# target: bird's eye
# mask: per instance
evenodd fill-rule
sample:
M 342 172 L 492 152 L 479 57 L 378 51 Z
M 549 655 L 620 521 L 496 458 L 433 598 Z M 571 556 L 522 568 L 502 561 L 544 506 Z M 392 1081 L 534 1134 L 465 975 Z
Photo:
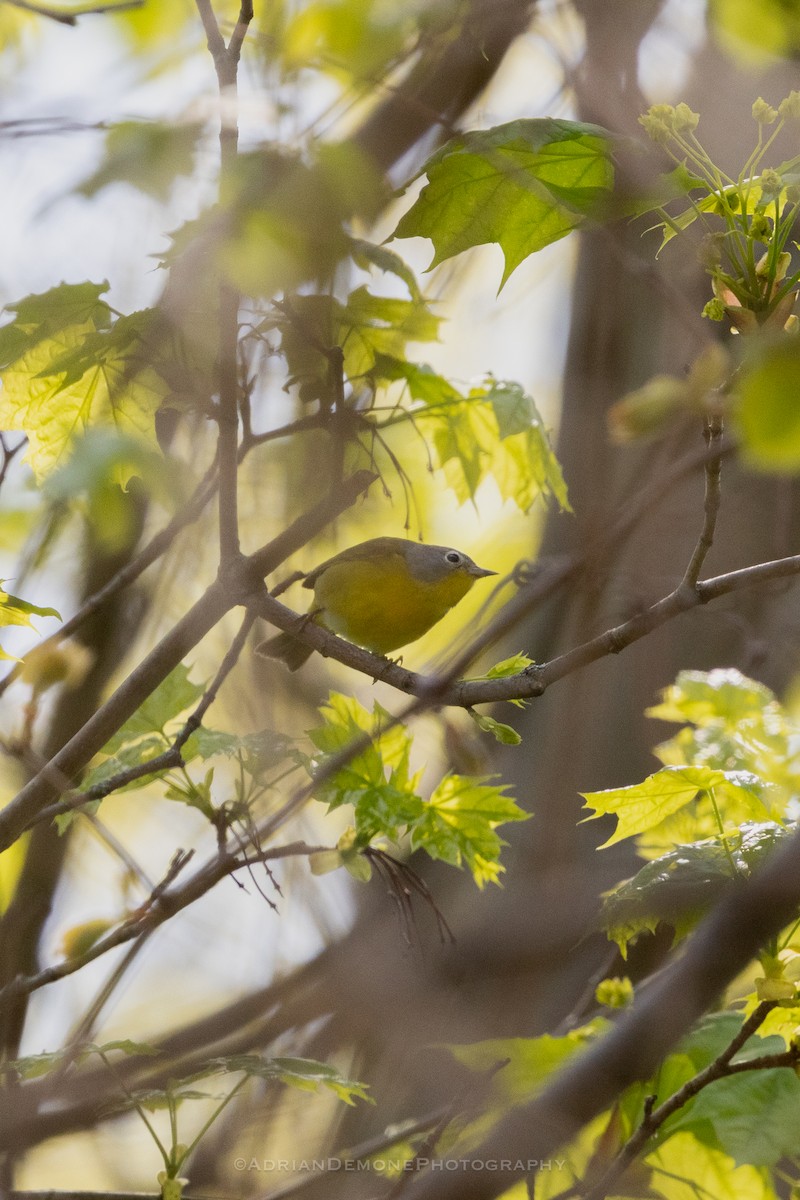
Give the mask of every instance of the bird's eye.
M 449 564 L 457 565 L 461 563 L 462 557 L 459 552 L 452 550 L 445 553 L 445 559 Z

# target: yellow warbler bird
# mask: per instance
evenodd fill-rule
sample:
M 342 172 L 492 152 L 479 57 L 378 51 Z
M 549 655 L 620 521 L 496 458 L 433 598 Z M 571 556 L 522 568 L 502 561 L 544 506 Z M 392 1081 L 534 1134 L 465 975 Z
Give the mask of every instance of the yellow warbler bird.
M 310 619 L 376 654 L 385 654 L 417 640 L 433 626 L 470 590 L 476 580 L 497 573 L 480 567 L 465 553 L 445 546 L 425 545 L 394 537 L 379 537 L 360 543 L 323 562 L 306 576 L 303 586 L 315 591 Z M 282 633 L 258 645 L 257 653 L 282 660 L 291 671 L 299 669 L 313 650 L 292 634 Z

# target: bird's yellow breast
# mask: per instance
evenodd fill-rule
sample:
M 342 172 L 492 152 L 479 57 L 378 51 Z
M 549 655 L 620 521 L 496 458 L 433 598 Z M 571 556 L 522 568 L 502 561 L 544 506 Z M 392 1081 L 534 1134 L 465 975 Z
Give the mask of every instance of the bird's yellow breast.
M 404 646 L 420 637 L 447 613 L 469 590 L 475 580 L 466 571 L 456 570 L 437 581 L 419 580 L 412 575 L 404 557 L 399 554 L 385 554 L 369 559 L 355 559 L 332 563 L 317 578 L 314 589 L 316 607 L 321 610 L 319 618 L 330 629 L 376 653 L 384 654 Z

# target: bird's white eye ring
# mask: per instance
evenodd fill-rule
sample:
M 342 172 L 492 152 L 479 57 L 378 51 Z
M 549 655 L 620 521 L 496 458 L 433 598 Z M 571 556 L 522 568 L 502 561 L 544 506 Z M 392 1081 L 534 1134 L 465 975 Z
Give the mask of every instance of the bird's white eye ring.
M 452 550 L 445 553 L 445 560 L 450 563 L 456 565 L 461 563 L 462 557 L 459 552 Z

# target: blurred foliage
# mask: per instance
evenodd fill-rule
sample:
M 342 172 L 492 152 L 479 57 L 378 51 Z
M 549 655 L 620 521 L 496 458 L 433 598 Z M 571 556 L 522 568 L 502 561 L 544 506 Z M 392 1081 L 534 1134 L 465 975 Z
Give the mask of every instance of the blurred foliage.
M 709 16 L 713 28 L 724 45 L 746 61 L 756 62 L 773 57 L 792 57 L 800 47 L 800 12 L 794 0 L 760 0 L 756 6 L 747 0 L 709 0 Z
M 404 255 L 380 242 L 379 220 L 396 197 L 350 133 L 359 114 L 401 85 L 405 72 L 462 35 L 471 8 L 462 0 L 313 0 L 264 6 L 247 38 L 271 90 L 239 154 L 223 170 L 214 202 L 207 200 L 210 127 L 201 115 L 119 121 L 107 129 L 100 161 L 74 186 L 76 195 L 116 212 L 118 183 L 162 206 L 191 181 L 198 205 L 182 213 L 160 264 L 166 284 L 160 302 L 145 311 L 121 313 L 108 302 L 109 283 L 62 283 L 7 305 L 8 320 L 0 329 L 0 427 L 21 433 L 46 529 L 32 563 L 49 565 L 62 530 L 54 513 L 80 513 L 104 554 L 122 553 L 137 532 L 125 488 L 178 512 L 211 450 L 224 370 L 233 368 L 244 437 L 239 449 L 262 542 L 282 527 L 288 506 L 318 495 L 354 463 L 394 473 L 411 496 L 430 468 L 458 506 L 477 505 L 484 483 L 526 515 L 540 497 L 569 513 L 567 488 L 540 410 L 523 385 L 487 368 L 473 381 L 454 380 L 419 357 L 446 334 L 447 291 L 428 298 Z M 303 770 L 328 813 L 352 809 L 352 827 L 324 817 L 315 827 L 334 831 L 325 849 L 295 848 L 302 869 L 319 874 L 341 867 L 366 884 L 376 863 L 411 870 L 387 853 L 416 851 L 470 873 L 479 887 L 502 879 L 503 826 L 529 819 L 502 782 L 487 773 L 436 770 L 427 782 L 409 730 L 382 705 L 331 692 L 307 742 L 265 726 L 264 707 L 281 717 L 273 695 L 259 698 L 257 727 L 217 728 L 195 720 L 209 689 L 184 662 L 169 675 L 96 755 L 57 822 L 61 833 L 95 811 L 104 793 L 150 792 L 201 815 L 204 834 L 252 870 L 277 813 L 291 810 L 307 792 L 290 784 Z M 731 418 L 748 461 L 778 474 L 800 466 L 794 226 L 800 209 L 800 155 L 770 166 L 774 139 L 800 122 L 800 94 L 792 92 L 776 105 L 754 102 L 755 134 L 735 179 L 720 171 L 695 134 L 700 117 L 684 104 L 653 106 L 641 124 L 674 168 L 640 206 L 657 221 L 661 251 L 680 254 L 699 230 L 712 293 L 704 313 L 743 337 L 700 354 L 685 375 L 657 375 L 613 405 L 609 425 L 618 442 L 662 433 L 677 416 L 702 423 Z M 638 784 L 584 794 L 592 817 L 617 820 L 605 846 L 633 838 L 644 864 L 605 898 L 600 924 L 621 946 L 665 924 L 679 940 L 719 896 L 750 873 L 795 828 L 800 780 L 798 715 L 761 685 L 733 671 L 683 672 L 650 715 L 683 727 L 657 750 L 662 767 Z M 425 184 L 395 225 L 393 238 L 429 238 L 435 266 L 480 245 L 497 243 L 505 258 L 500 287 L 526 258 L 578 229 L 613 219 L 617 140 L 600 126 L 555 118 L 526 119 L 453 133 L 424 165 Z M 776 1195 L 768 1170 L 797 1154 L 799 1084 L 792 1070 L 769 1068 L 720 1079 L 687 1098 L 608 1194 L 677 1199 Z M 656 1079 L 634 1086 L 563 1151 L 565 1171 L 538 1174 L 536 1200 L 595 1187 L 649 1112 L 722 1056 L 742 1023 L 738 1013 L 710 1014 L 662 1064 Z M 561 1036 L 497 1039 L 447 1049 L 456 1062 L 489 1084 L 481 1116 L 457 1114 L 439 1130 L 444 1145 L 470 1151 L 512 1106 L 528 1102 L 566 1062 L 603 1034 L 607 1022 L 597 1017 Z M 327 1091 L 349 1104 L 365 1097 L 364 1085 L 317 1061 L 244 1055 L 213 1059 L 185 1078 L 121 1098 L 121 1107 L 169 1111 L 171 1140 L 162 1146 L 166 1181 L 175 1183 L 190 1150 L 176 1139 L 178 1104 L 210 1096 L 193 1085 L 202 1079 L 238 1074 L 214 1116 L 251 1080 Z M 205 41 L 192 0 L 171 0 L 114 14 L 113 28 L 134 50 L 142 75 L 183 66 Z M 764 949 L 748 1006 L 768 997 L 783 1005 L 769 1038 L 753 1038 L 737 1059 L 790 1050 L 800 1010 L 797 932 L 790 928 Z M 797 5 L 779 1 L 712 0 L 708 13 L 720 33 L 767 54 L 794 51 L 798 40 Z M 34 648 L 21 669 L 28 732 L 40 693 L 73 683 L 94 661 L 67 641 Z M 12 1059 L 4 1069 L 17 1082 L 77 1068 L 91 1056 L 150 1055 L 153 1048 L 123 1039 Z M 117 918 L 99 916 L 69 924 L 60 950 L 75 965 L 136 914 L 120 901 Z M 0 624 L 26 626 L 57 611 L 1 592 Z M 220 337 L 219 296 L 241 292 L 235 356 Z M 507 746 L 520 744 L 519 732 L 488 714 L 469 711 L 477 728 Z M 5 50 L 37 20 L 0 1 Z M 614 978 L 597 988 L 598 1002 L 622 1007 L 633 986 Z M 7 902 L 20 866 L 21 842 L 4 858 L 1 879 Z M 532 664 L 521 653 L 491 668 L 483 678 L 511 678 Z M 214 5 L 227 38 L 239 10 L 234 1 Z M 206 537 L 193 531 L 189 550 L 198 562 Z

